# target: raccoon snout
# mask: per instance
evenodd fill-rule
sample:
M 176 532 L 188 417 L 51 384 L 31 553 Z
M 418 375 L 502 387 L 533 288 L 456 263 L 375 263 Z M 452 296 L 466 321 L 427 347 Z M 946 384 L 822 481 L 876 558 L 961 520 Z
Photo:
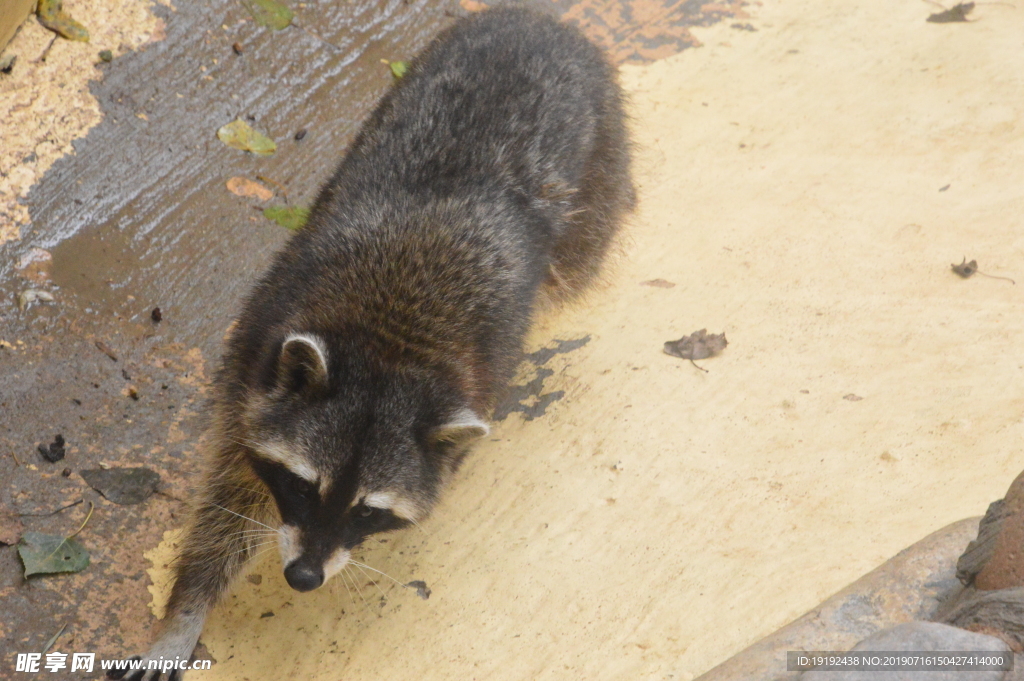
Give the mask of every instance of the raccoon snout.
M 324 573 L 322 568 L 313 566 L 305 563 L 300 559 L 294 561 L 287 566 L 284 571 L 285 578 L 290 586 L 297 591 L 302 592 L 306 592 L 311 591 L 321 586 L 324 582 Z

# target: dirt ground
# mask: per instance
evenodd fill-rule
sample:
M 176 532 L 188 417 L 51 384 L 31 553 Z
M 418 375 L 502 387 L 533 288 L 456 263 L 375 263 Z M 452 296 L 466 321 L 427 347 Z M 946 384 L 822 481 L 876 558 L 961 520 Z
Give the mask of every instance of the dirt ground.
M 1024 280 L 1024 50 L 1024 13 L 998 4 L 978 5 L 967 23 L 926 23 L 936 7 L 923 2 L 767 0 L 762 4 L 677 3 L 664 6 L 594 2 L 554 7 L 610 47 L 620 62 L 634 117 L 640 207 L 604 285 L 583 305 L 540 318 L 516 387 L 489 442 L 478 448 L 429 522 L 365 548 L 361 560 L 402 583 L 423 579 L 433 592 L 427 601 L 387 578 L 353 571 L 324 590 L 300 595 L 287 589 L 272 551 L 214 614 L 202 638 L 214 670 L 192 675 L 212 681 L 264 678 L 268 667 L 315 679 L 691 679 L 794 618 L 911 543 L 950 522 L 981 513 L 1022 469 L 1021 282 L 954 275 L 949 263 L 976 258 L 983 272 Z M 65 623 L 70 625 L 54 649 L 115 655 L 144 646 L 165 594 L 166 569 L 201 428 L 203 391 L 238 296 L 285 234 L 223 188 L 229 176 L 264 174 L 287 186 L 291 202 L 306 202 L 389 77 L 379 60 L 411 54 L 461 7 L 412 3 L 324 8 L 318 36 L 345 49 L 325 57 L 320 39 L 294 29 L 274 37 L 247 24 L 236 3 L 154 8 L 167 37 L 109 63 L 89 90 L 103 114 L 23 195 L 31 220 L 0 250 L 0 448 L 0 503 L 14 512 L 43 512 L 82 498 L 97 508 L 81 538 L 94 563 L 79 575 L 23 579 L 13 547 L 0 547 L 0 664 L 10 665 L 15 652 L 37 651 Z M 114 506 L 91 491 L 76 472 L 102 463 L 154 467 L 163 477 L 159 493 L 139 507 Z M 270 161 L 229 155 L 211 135 L 218 125 L 247 112 L 282 145 Z M 728 349 L 697 367 L 662 353 L 662 344 L 704 327 L 728 335 Z M 50 518 L 20 518 L 26 529 L 70 533 L 84 520 L 87 502 Z M 47 465 L 33 450 L 59 431 L 69 440 L 67 461 Z M 17 294 L 29 285 L 51 290 L 58 302 L 18 312 Z M 19 271 L 35 247 L 53 255 Z M 116 363 L 95 347 L 97 339 L 115 349 Z M 149 321 L 156 304 L 165 321 Z

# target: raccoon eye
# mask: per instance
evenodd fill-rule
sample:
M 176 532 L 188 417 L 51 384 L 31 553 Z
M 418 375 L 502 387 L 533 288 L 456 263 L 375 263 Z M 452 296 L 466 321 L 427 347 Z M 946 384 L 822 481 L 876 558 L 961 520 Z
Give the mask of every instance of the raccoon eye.
M 368 518 L 373 515 L 376 509 L 364 505 L 357 509 L 358 515 L 363 518 Z
M 310 482 L 301 478 L 295 477 L 291 481 L 290 487 L 292 492 L 304 499 L 309 499 L 315 496 L 316 492 L 316 487 Z

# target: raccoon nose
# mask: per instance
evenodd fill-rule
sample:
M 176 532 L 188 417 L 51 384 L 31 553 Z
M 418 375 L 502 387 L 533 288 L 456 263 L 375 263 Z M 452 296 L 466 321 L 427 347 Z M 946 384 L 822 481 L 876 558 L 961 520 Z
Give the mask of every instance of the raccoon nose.
M 311 567 L 298 561 L 294 561 L 285 568 L 284 573 L 288 584 L 294 589 L 300 592 L 306 592 L 311 591 L 321 586 L 324 581 L 324 574 L 322 569 Z

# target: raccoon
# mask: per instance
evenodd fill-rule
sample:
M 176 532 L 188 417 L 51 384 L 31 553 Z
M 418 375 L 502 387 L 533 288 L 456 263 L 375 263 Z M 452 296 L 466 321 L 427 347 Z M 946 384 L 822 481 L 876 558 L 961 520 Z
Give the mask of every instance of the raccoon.
M 634 204 L 626 119 L 616 73 L 601 51 L 576 30 L 539 13 L 516 8 L 489 10 L 457 22 L 434 39 L 382 98 L 316 199 L 306 226 L 294 235 L 250 293 L 229 340 L 214 384 L 205 473 L 177 556 L 165 630 L 142 661 L 189 659 L 210 610 L 263 539 L 277 539 L 287 583 L 300 592 L 315 590 L 343 568 L 364 538 L 424 519 L 474 442 L 489 432 L 487 418 L 516 370 L 531 318 L 543 295 L 559 301 L 574 299 L 595 277 L 622 219 Z M 113 671 L 109 678 L 179 679 L 180 669 Z

